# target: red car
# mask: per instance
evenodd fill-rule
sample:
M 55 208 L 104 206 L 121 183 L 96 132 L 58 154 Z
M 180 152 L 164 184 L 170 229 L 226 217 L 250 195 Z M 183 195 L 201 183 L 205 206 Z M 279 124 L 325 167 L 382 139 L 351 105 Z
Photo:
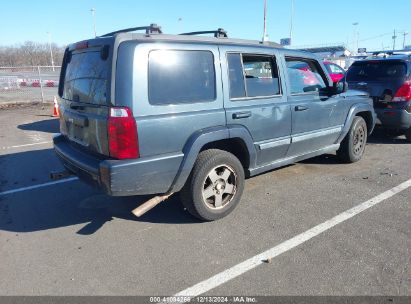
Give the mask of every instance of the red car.
M 345 72 L 343 68 L 336 64 L 328 61 L 324 61 L 324 64 L 333 82 L 338 82 L 345 76 Z
M 292 71 L 297 72 L 303 76 L 298 76 L 303 79 L 304 85 L 317 85 L 319 82 L 318 76 L 319 78 L 320 76 L 313 73 L 312 68 L 305 62 L 298 62 L 296 63 L 291 64 L 293 65 L 288 65 L 289 68 L 294 69 L 290 71 Z

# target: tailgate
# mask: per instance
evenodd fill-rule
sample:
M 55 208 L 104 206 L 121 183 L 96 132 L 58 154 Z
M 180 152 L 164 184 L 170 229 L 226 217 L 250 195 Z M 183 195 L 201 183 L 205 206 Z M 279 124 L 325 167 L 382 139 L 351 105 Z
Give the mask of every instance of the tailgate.
M 367 92 L 373 99 L 375 108 L 380 108 L 385 107 L 387 103 L 390 103 L 395 94 L 405 81 L 407 72 L 407 66 L 403 61 L 397 60 L 369 60 L 367 61 L 358 61 L 353 64 L 348 71 L 346 78 L 350 88 Z
M 66 50 L 60 80 L 59 94 L 61 99 L 60 102 L 60 130 L 63 135 L 83 148 L 91 152 L 105 155 L 109 155 L 107 128 L 107 121 L 110 103 L 110 89 L 111 69 L 110 42 L 105 39 L 98 45 L 90 45 L 97 40 L 89 42 L 81 42 L 81 47 L 72 46 Z
M 60 104 L 60 132 L 71 141 L 92 152 L 109 156 L 107 129 L 107 120 L 109 108 L 106 106 L 93 107 L 89 105 L 81 105 L 78 103 L 68 101 L 63 99 Z
M 374 101 L 374 107 L 378 108 L 383 107 L 391 101 L 397 91 L 403 83 L 403 79 L 394 78 L 386 81 L 367 81 L 353 82 L 349 81 L 348 84 L 350 89 L 353 89 L 367 92 Z

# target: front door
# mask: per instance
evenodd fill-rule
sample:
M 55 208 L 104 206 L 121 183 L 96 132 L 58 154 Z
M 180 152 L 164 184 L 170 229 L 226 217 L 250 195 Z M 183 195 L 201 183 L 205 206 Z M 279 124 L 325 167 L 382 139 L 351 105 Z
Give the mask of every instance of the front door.
M 340 116 L 338 104 L 340 98 L 337 96 L 325 96 L 324 91 L 326 90 L 328 81 L 320 65 L 316 60 L 303 58 L 290 57 L 286 57 L 285 60 L 289 83 L 289 94 L 288 99 L 291 107 L 292 117 L 292 142 L 287 154 L 290 157 L 297 156 L 309 153 L 331 145 L 336 141 L 341 132 L 342 128 L 341 121 L 336 116 Z

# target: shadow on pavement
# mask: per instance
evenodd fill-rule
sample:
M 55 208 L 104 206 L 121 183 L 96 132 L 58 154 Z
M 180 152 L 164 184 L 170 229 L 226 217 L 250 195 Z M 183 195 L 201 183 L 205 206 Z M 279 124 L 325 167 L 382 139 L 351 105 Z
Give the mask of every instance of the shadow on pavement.
M 31 123 L 18 125 L 18 128 L 22 130 L 31 131 L 35 131 L 51 133 L 59 133 L 59 120 L 56 118 L 52 118 L 54 119 L 42 120 Z
M 380 127 L 376 127 L 371 135 L 368 139 L 368 144 L 372 144 L 370 145 L 377 144 L 411 144 L 406 141 L 406 140 L 404 135 Z
M 184 224 L 199 223 L 184 210 L 177 194 L 159 205 L 140 218 L 134 216 L 131 211 L 150 197 L 137 196 L 129 197 L 110 197 L 87 185 L 80 181 L 69 181 L 69 182 L 47 186 L 42 188 L 28 190 L 12 194 L 0 195 L 0 231 L 25 232 L 33 232 L 82 224 L 86 225 L 76 232 L 83 235 L 89 235 L 95 233 L 106 223 L 116 218 L 132 221 L 153 223 Z M 0 185 L 0 192 L 44 183 L 47 179 L 45 175 L 53 166 L 57 167 L 58 163 L 52 153 L 52 149 L 45 149 L 0 156 L 0 176 L 2 180 L 8 180 L 13 183 L 5 185 Z M 19 162 L 22 167 L 15 170 L 20 170 L 18 174 L 5 164 Z M 39 171 L 39 181 L 31 181 L 32 171 Z M 41 165 L 46 166 L 44 171 L 38 170 Z M 48 169 L 46 163 L 53 164 Z M 19 184 L 13 184 L 18 180 Z
M 116 218 L 132 221 L 152 223 L 181 224 L 199 223 L 196 219 L 192 218 L 188 213 L 184 211 L 178 199 L 174 198 L 164 202 L 140 218 L 136 217 L 130 212 L 145 200 L 141 197 L 115 198 L 100 194 L 96 194 L 94 189 L 88 189 L 84 190 L 87 186 L 80 185 L 80 182 L 68 182 L 70 183 L 58 185 L 59 190 L 55 188 L 57 185 L 35 190 L 31 190 L 31 193 L 17 194 L 0 197 L 0 230 L 16 232 L 32 232 L 65 227 L 74 225 L 85 224 L 77 233 L 83 235 L 89 235 L 93 234 L 101 228 L 105 224 Z M 80 193 L 81 199 L 78 194 L 70 195 L 65 188 L 84 188 Z M 96 206 L 84 206 L 84 201 L 90 199 L 95 199 Z M 47 195 L 46 192 L 54 192 L 54 195 Z M 61 197 L 55 192 L 56 190 L 63 195 Z
M 25 232 L 31 232 L 77 225 L 85 225 L 77 231 L 78 234 L 89 235 L 94 233 L 107 223 L 116 218 L 131 221 L 153 223 L 180 224 L 200 223 L 183 209 L 177 194 L 159 205 L 139 219 L 130 213 L 135 208 L 149 198 L 141 196 L 137 197 L 112 197 L 102 194 L 96 189 L 90 187 L 79 181 L 74 181 L 65 183 L 20 192 L 8 195 L 0 195 L 0 231 Z M 0 192 L 12 189 L 44 183 L 49 171 L 59 169 L 59 163 L 51 148 L 11 154 L 0 156 L 0 179 L 11 183 L 0 184 Z M 405 139 L 388 137 L 384 130 L 377 129 L 370 139 L 370 144 L 406 144 Z M 19 126 L 20 129 L 53 132 L 59 126 L 56 119 L 40 122 Z M 327 165 L 340 163 L 335 155 L 327 154 L 303 161 L 302 163 L 313 164 L 323 164 Z
M 374 131 L 368 139 L 367 145 L 393 144 L 411 144 L 406 141 L 405 137 L 401 134 L 395 134 L 394 132 L 386 130 L 377 126 Z M 333 165 L 333 164 L 337 165 L 341 163 L 336 155 L 332 154 L 326 154 L 315 157 L 300 162 L 306 164 L 316 164 Z
M 332 154 L 326 154 L 322 155 L 308 159 L 302 161 L 299 163 L 305 164 L 309 164 L 328 165 L 340 165 L 341 163 L 337 156 Z

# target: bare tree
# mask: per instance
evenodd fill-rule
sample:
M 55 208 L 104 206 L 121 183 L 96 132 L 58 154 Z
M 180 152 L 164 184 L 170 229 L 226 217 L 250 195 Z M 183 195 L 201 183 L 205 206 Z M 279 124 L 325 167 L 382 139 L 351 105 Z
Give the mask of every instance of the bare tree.
M 10 46 L 0 46 L 0 66 L 34 66 L 41 65 L 45 66 L 51 65 L 50 50 L 48 43 L 39 43 L 31 41 L 27 41 L 21 44 Z M 52 47 L 54 63 L 57 65 L 61 64 L 64 53 L 65 46 L 64 48 L 53 43 L 51 46 Z

